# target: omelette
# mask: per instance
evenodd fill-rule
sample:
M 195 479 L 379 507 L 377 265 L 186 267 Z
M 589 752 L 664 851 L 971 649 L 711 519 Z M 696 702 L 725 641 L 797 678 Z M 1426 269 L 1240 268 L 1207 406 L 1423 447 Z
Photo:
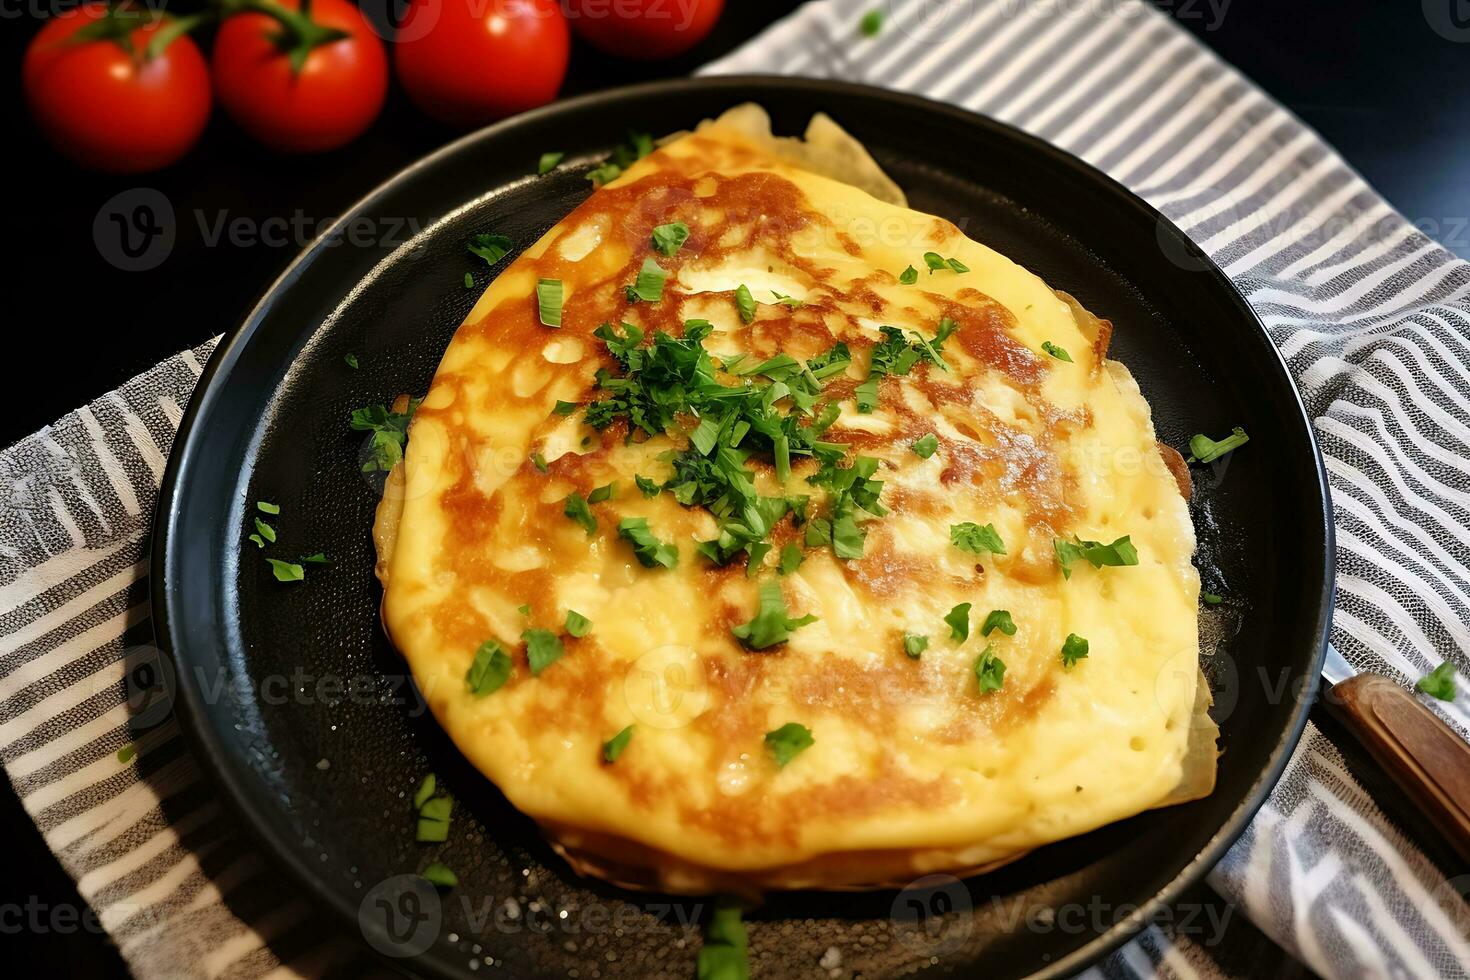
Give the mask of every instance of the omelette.
M 915 211 L 859 143 L 821 115 L 802 139 L 776 138 L 762 109 L 747 105 L 600 168 L 595 192 L 501 271 L 460 326 L 411 422 L 402 460 L 390 471 L 375 528 L 384 625 L 438 720 L 460 749 L 578 870 L 624 885 L 679 893 L 891 886 L 931 872 L 971 874 L 1147 809 L 1206 796 L 1213 789 L 1217 737 L 1199 664 L 1197 575 L 1184 460 L 1156 441 L 1149 408 L 1126 368 L 1106 358 L 1112 325 L 943 219 Z

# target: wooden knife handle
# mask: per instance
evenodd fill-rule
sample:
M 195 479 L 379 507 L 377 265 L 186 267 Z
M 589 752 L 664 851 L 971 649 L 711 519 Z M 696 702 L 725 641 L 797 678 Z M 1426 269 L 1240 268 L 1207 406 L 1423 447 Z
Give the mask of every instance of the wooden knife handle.
M 1385 676 L 1364 672 L 1333 686 L 1323 697 L 1328 707 L 1354 734 L 1390 776 L 1465 860 L 1470 861 L 1470 745 L 1404 688 Z

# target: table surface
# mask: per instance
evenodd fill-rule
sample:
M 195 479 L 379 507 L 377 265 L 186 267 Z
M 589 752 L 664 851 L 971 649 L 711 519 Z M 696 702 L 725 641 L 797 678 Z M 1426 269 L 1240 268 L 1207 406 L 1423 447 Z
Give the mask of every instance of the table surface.
M 25 115 L 16 66 L 36 23 L 12 23 L 0 41 L 0 64 L 10 65 L 7 97 L 0 101 L 0 131 L 10 134 L 5 160 L 11 171 L 10 230 L 2 245 L 12 328 L 40 328 L 40 339 L 27 347 L 25 370 L 13 371 L 11 407 L 0 419 L 0 446 L 11 443 L 171 354 L 232 328 L 262 290 L 300 249 L 298 244 L 239 246 L 210 243 L 210 233 L 221 221 L 303 217 L 309 226 L 329 221 L 384 178 L 456 135 L 422 119 L 395 90 L 382 117 L 364 138 L 346 149 L 314 158 L 285 159 L 249 144 L 217 113 L 200 145 L 178 165 L 162 173 L 130 178 L 99 177 L 79 171 L 50 153 Z M 1470 45 L 1470 30 L 1451 18 L 1458 0 L 1441 0 L 1446 12 L 1437 30 L 1427 3 L 1341 0 L 1153 0 L 1317 130 L 1408 218 L 1462 256 L 1470 257 L 1470 101 L 1460 98 Z M 169 198 L 178 217 L 176 247 L 152 272 L 126 272 L 109 265 L 94 243 L 93 222 L 101 205 L 114 195 L 140 186 L 157 188 Z M 799 3 L 794 0 L 735 1 L 712 36 L 681 59 L 652 65 L 628 65 L 577 47 L 566 94 L 654 78 L 680 76 L 743 42 Z M 6 784 L 0 794 L 0 825 L 10 843 L 10 862 L 0 888 L 0 907 L 81 908 L 80 900 Z M 6 946 L 77 978 L 124 976 L 121 962 L 104 939 L 88 931 L 27 930 L 6 937 Z M 37 363 L 55 343 L 57 363 Z

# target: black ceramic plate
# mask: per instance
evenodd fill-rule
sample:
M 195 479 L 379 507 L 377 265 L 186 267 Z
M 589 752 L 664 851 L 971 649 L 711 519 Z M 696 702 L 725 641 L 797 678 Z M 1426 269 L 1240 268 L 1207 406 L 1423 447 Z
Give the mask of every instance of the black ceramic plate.
M 1256 811 L 1297 741 L 1319 670 L 1330 608 L 1332 544 L 1326 485 L 1309 423 L 1284 365 L 1258 320 L 1227 280 L 1171 223 L 1109 179 L 1054 148 L 986 118 L 908 96 L 844 84 L 756 76 L 647 85 L 569 101 L 476 133 L 431 156 L 378 189 L 295 262 L 211 359 L 180 429 L 160 499 L 151 582 L 161 644 L 176 664 L 179 709 L 202 760 L 246 822 L 317 903 L 338 913 L 372 945 L 421 975 L 692 976 L 699 934 L 687 921 L 706 903 L 632 894 L 576 877 L 425 715 L 379 627 L 370 530 L 377 490 L 360 469 L 364 439 L 346 425 L 351 409 L 426 389 L 444 347 L 479 293 L 462 285 L 468 271 L 483 285 L 487 269 L 464 249 L 472 234 L 490 229 L 529 244 L 589 193 L 582 166 L 530 178 L 542 150 L 567 149 L 571 164 L 601 157 L 633 127 L 658 134 L 680 130 L 746 99 L 768 106 L 780 132 L 799 133 L 812 112 L 827 111 L 864 143 L 920 209 L 945 216 L 1114 322 L 1113 356 L 1132 368 L 1153 408 L 1161 439 L 1181 447 L 1195 431 L 1222 434 L 1241 424 L 1253 437 L 1224 470 L 1198 469 L 1194 505 L 1206 589 L 1228 597 L 1221 610 L 1206 610 L 1208 661 L 1222 733 L 1218 788 L 1204 801 L 1148 813 L 1040 850 L 994 874 L 904 892 L 779 894 L 748 916 L 757 977 L 816 976 L 828 948 L 837 947 L 843 969 L 869 977 L 982 968 L 988 977 L 1070 974 L 1111 948 L 1213 866 Z M 259 498 L 281 504 L 278 553 L 331 555 L 303 584 L 281 585 L 246 537 Z M 450 841 L 433 849 L 413 842 L 411 792 L 428 770 L 457 801 Z M 401 878 L 437 858 L 458 872 L 460 886 L 441 900 Z

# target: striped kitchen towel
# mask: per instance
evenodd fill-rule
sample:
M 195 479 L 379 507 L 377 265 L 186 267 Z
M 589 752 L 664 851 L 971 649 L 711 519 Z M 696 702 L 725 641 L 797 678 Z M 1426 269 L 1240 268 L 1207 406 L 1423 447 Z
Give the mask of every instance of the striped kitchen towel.
M 912 91 L 994 115 L 1062 146 L 1108 172 L 1167 214 L 1215 257 L 1251 300 L 1289 361 L 1313 414 L 1331 478 L 1340 552 L 1334 641 L 1350 661 L 1409 683 L 1444 659 L 1470 664 L 1470 269 L 1400 218 L 1320 139 L 1160 13 L 1125 0 L 816 0 L 708 71 L 769 71 L 837 77 Z M 180 355 L 0 454 L 0 761 L 25 805 L 138 976 L 147 978 L 363 971 L 350 938 L 325 927 L 278 881 L 216 804 L 167 717 L 145 731 L 130 731 L 128 698 L 147 687 L 132 681 L 147 641 L 146 542 L 152 503 L 177 423 L 209 345 Z M 1214 887 L 1263 931 L 1326 976 L 1466 976 L 1470 966 L 1470 915 L 1452 883 L 1375 807 L 1328 738 L 1311 726 L 1261 815 L 1211 875 Z M 1216 933 L 1155 924 L 1099 967 L 1105 976 L 1284 975 L 1290 968 L 1258 951 L 1250 925 L 1237 916 Z M 1432 704 L 1462 735 L 1470 732 L 1463 706 Z M 879 35 L 867 38 L 858 24 L 872 7 L 887 14 Z M 137 763 L 120 766 L 117 752 L 136 743 Z

